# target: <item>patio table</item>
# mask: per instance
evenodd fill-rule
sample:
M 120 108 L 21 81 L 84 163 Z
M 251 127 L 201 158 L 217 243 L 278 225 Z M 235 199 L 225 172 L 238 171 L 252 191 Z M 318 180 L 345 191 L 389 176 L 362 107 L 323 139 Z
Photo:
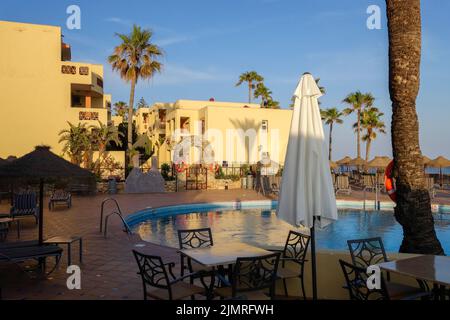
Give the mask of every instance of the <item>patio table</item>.
M 429 255 L 422 255 L 416 257 L 382 263 L 378 265 L 383 270 L 411 277 L 424 282 L 431 282 L 434 284 L 434 288 L 440 296 L 440 298 L 444 298 L 446 287 L 450 286 L 450 257 Z
M 21 221 L 20 217 L 17 217 L 11 218 L 8 213 L 8 215 L 4 214 L 0 214 L 0 223 L 6 223 L 10 224 L 13 222 L 17 223 L 16 224 L 17 236 L 19 240 L 20 238 L 20 230 L 21 226 L 20 223 Z
M 229 243 L 225 244 L 214 245 L 206 248 L 186 249 L 179 250 L 182 254 L 207 267 L 215 267 L 235 264 L 237 257 L 253 257 L 271 254 L 272 252 L 244 243 Z
M 234 242 L 236 243 L 216 244 L 210 247 L 190 249 L 183 249 L 178 252 L 208 268 L 212 268 L 217 270 L 216 275 L 222 284 L 231 283 L 232 273 L 232 267 L 236 262 L 237 258 L 242 257 L 254 257 L 272 254 L 272 252 L 244 243 Z M 205 283 L 201 277 L 202 286 L 203 285 L 207 291 L 210 291 L 207 296 L 208 301 L 213 297 L 212 292 L 213 288 Z M 225 278 L 226 273 L 228 273 L 228 282 Z M 225 266 L 228 266 L 228 271 L 225 270 Z

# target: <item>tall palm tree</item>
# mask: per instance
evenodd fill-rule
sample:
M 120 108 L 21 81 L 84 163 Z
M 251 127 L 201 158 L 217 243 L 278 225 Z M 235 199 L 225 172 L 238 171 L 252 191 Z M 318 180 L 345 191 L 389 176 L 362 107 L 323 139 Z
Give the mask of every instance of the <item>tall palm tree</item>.
M 135 24 L 131 33 L 127 35 L 123 34 L 115 34 L 121 39 L 122 43 L 115 47 L 113 54 L 108 57 L 108 60 L 114 70 L 119 72 L 121 77 L 127 82 L 131 83 L 130 97 L 128 107 L 128 152 L 132 149 L 133 142 L 132 139 L 132 125 L 135 88 L 139 79 L 148 79 L 154 76 L 154 74 L 160 72 L 163 64 L 157 60 L 163 56 L 162 50 L 156 45 L 151 42 L 153 34 L 151 30 L 143 29 Z
M 255 71 L 249 71 L 241 74 L 238 81 L 235 86 L 240 86 L 242 83 L 247 82 L 248 84 L 248 102 L 251 103 L 252 101 L 252 95 L 253 89 L 255 89 L 257 83 L 260 83 L 264 81 L 264 78 L 261 76 Z
M 75 125 L 68 121 L 69 129 L 64 129 L 59 132 L 59 143 L 64 143 L 63 150 L 63 155 L 67 154 L 70 158 L 70 161 L 75 164 L 80 165 L 82 164 L 84 154 L 89 147 L 90 142 L 89 137 L 89 133 L 88 128 L 86 123 L 79 123 Z
M 90 138 L 91 145 L 96 146 L 99 154 L 97 159 L 94 165 L 94 169 L 97 174 L 100 174 L 102 161 L 103 163 L 106 158 L 106 151 L 107 147 L 111 142 L 118 146 L 121 146 L 121 142 L 120 137 L 124 136 L 122 132 L 119 132 L 117 127 L 104 124 L 100 121 L 98 121 L 98 125 L 94 125 L 90 126 L 91 131 Z
M 399 252 L 429 254 L 444 254 L 443 249 L 436 235 L 432 213 L 429 193 L 425 187 L 424 169 L 419 141 L 419 127 L 415 104 L 420 84 L 421 36 L 421 23 L 420 0 L 386 0 L 387 9 L 389 44 L 389 87 L 392 104 L 392 121 L 391 130 L 397 194 L 397 203 L 395 209 L 395 216 L 403 229 L 403 240 Z
M 335 107 L 331 108 L 329 108 L 321 111 L 322 120 L 324 120 L 325 124 L 329 125 L 329 159 L 331 162 L 332 158 L 332 136 L 333 126 L 335 123 L 338 124 L 342 124 L 343 122 L 342 118 L 341 118 L 344 114 L 344 113 L 340 111 Z
M 366 142 L 366 153 L 365 157 L 366 161 L 369 161 L 370 150 L 372 141 L 376 139 L 377 135 L 377 132 L 385 134 L 386 133 L 385 129 L 385 125 L 381 118 L 384 114 L 378 110 L 379 109 L 375 107 L 371 107 L 366 109 L 362 112 L 361 119 L 361 128 L 366 131 L 362 138 L 362 141 Z M 355 131 L 357 128 L 357 122 L 354 125 Z
M 260 83 L 258 83 L 254 92 L 254 97 L 257 98 L 261 98 L 261 106 L 266 107 L 267 107 L 267 102 L 272 99 L 271 94 L 272 96 L 272 91 L 265 86 L 261 81 Z
M 356 129 L 357 137 L 357 157 L 361 157 L 361 144 L 360 146 L 361 138 L 361 113 L 365 107 L 371 107 L 375 99 L 371 93 L 366 93 L 364 94 L 359 91 L 351 93 L 342 101 L 350 106 L 342 111 L 347 115 L 354 113 L 358 114 L 357 115 L 357 131 Z

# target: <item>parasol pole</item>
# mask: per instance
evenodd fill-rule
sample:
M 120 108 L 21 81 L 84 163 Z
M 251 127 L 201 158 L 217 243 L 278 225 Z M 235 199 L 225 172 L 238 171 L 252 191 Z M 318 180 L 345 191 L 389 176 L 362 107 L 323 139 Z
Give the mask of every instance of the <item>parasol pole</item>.
M 317 279 L 316 258 L 315 237 L 315 222 L 316 218 L 317 217 L 313 216 L 313 225 L 310 229 L 311 243 L 311 258 L 312 278 L 312 284 L 313 300 L 317 300 Z
M 44 206 L 43 201 L 44 195 L 43 197 L 44 189 L 44 182 L 43 178 L 40 178 L 39 193 L 39 216 L 38 220 L 39 226 L 39 236 L 38 234 L 39 241 L 39 245 L 42 245 L 43 243 L 43 219 L 44 221 L 43 212 L 43 208 Z

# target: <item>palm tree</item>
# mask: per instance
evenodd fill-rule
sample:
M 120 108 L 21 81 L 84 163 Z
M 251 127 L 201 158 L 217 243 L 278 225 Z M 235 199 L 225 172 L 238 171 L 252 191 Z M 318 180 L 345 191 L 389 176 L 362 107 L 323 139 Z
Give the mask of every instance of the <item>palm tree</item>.
M 280 109 L 280 103 L 278 101 L 272 100 L 270 97 L 269 101 L 268 99 L 266 105 L 267 108 L 276 109 Z
M 389 44 L 389 87 L 392 104 L 392 121 L 391 130 L 397 194 L 397 203 L 395 209 L 395 216 L 403 229 L 403 240 L 399 252 L 427 254 L 444 254 L 443 249 L 436 235 L 428 190 L 425 188 L 424 169 L 419 141 L 419 127 L 417 114 L 415 108 L 415 103 L 419 89 L 421 49 L 421 23 L 420 0 L 386 0 L 387 9 Z
M 119 101 L 115 103 L 114 104 L 114 108 L 115 114 L 121 117 L 123 117 L 122 118 L 124 122 L 127 121 L 127 113 L 126 111 L 128 107 L 126 103 L 127 102 Z
M 328 126 L 329 124 L 329 161 L 333 160 L 332 159 L 332 136 L 333 126 L 336 122 L 336 124 L 341 124 L 344 122 L 341 118 L 344 114 L 335 107 L 323 110 L 321 110 L 322 121 L 323 119 Z
M 366 155 L 365 157 L 366 161 L 369 161 L 369 157 L 371 145 L 372 141 L 376 139 L 377 135 L 377 132 L 385 134 L 386 133 L 385 129 L 385 125 L 381 118 L 384 114 L 378 110 L 379 109 L 375 107 L 371 107 L 366 109 L 362 112 L 361 119 L 361 128 L 366 131 L 361 140 L 366 142 Z M 357 129 L 357 124 L 355 123 L 353 128 Z
M 258 83 L 254 92 L 254 97 L 257 98 L 261 98 L 261 106 L 266 107 L 267 107 L 267 102 L 272 99 L 271 94 L 272 96 L 272 91 L 265 86 L 261 81 L 260 83 Z
M 62 150 L 64 155 L 66 154 L 70 157 L 70 161 L 75 164 L 80 165 L 82 164 L 84 154 L 89 147 L 90 142 L 88 129 L 86 123 L 79 123 L 75 125 L 68 121 L 69 129 L 64 129 L 59 132 L 59 143 L 65 142 Z
M 118 146 L 121 146 L 121 142 L 120 137 L 123 137 L 123 133 L 118 131 L 118 128 L 114 126 L 109 126 L 104 124 L 100 121 L 98 121 L 98 126 L 91 126 L 90 142 L 92 146 L 97 146 L 98 152 L 98 158 L 94 165 L 94 169 L 97 174 L 100 174 L 101 164 L 105 161 L 106 157 L 106 148 L 111 142 Z
M 148 79 L 154 76 L 154 74 L 161 71 L 162 63 L 157 61 L 163 54 L 161 49 L 156 45 L 151 42 L 153 34 L 151 30 L 143 29 L 135 24 L 132 31 L 129 35 L 121 34 L 116 34 L 123 42 L 115 47 L 113 54 L 108 57 L 108 60 L 114 70 L 119 72 L 121 77 L 126 81 L 131 83 L 130 97 L 128 107 L 128 152 L 132 149 L 133 142 L 132 139 L 132 125 L 135 88 L 139 79 Z
M 315 78 L 315 81 L 321 93 L 324 94 L 326 93 L 326 91 L 325 87 L 324 87 L 319 84 L 320 80 L 320 78 Z
M 371 107 L 375 99 L 371 93 L 366 93 L 364 94 L 359 91 L 351 93 L 342 101 L 350 106 L 342 111 L 345 113 L 343 114 L 348 115 L 352 113 L 357 113 L 357 131 L 356 129 L 357 137 L 357 157 L 361 157 L 361 149 L 360 145 L 361 139 L 360 137 L 361 133 L 361 113 L 365 107 Z
M 241 74 L 238 81 L 235 86 L 240 86 L 242 83 L 247 82 L 248 84 L 248 91 L 249 89 L 248 96 L 248 102 L 251 103 L 252 101 L 252 92 L 255 87 L 256 87 L 255 83 L 260 83 L 264 81 L 264 78 L 261 76 L 255 71 L 249 71 Z

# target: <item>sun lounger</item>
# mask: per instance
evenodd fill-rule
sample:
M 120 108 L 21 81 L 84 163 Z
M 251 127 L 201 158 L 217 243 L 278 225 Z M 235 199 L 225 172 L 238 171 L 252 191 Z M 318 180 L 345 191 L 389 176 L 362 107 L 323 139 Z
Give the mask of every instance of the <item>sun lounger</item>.
M 34 217 L 37 225 L 38 220 L 38 216 L 39 208 L 37 201 L 37 197 L 35 192 L 27 192 L 23 193 L 15 194 L 13 198 L 13 203 L 10 212 L 11 218 L 19 217 L 30 216 Z
M 50 210 L 54 209 L 55 205 L 59 204 L 63 204 L 70 208 L 72 204 L 72 200 L 71 195 L 70 193 L 63 190 L 55 190 L 52 194 L 49 200 L 49 210 Z
M 433 198 L 436 196 L 436 191 L 434 182 L 434 178 L 432 177 L 426 177 L 426 187 L 430 194 L 430 197 Z
M 366 190 L 375 191 L 376 187 L 376 185 L 375 176 L 366 174 L 362 176 L 363 178 L 363 190 L 368 191 Z
M 336 177 L 336 194 L 341 193 L 343 193 L 349 195 L 351 194 L 351 187 L 349 181 L 349 177 L 346 175 L 340 175 Z

